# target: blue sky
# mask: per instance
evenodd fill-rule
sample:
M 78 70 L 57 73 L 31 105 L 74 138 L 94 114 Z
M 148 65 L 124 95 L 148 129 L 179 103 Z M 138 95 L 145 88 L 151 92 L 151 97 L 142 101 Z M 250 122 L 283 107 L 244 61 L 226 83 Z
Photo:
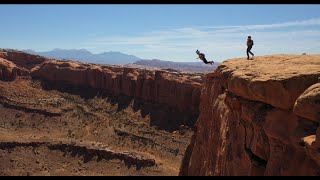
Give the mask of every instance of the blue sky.
M 47 51 L 55 48 L 70 49 L 80 49 L 84 48 L 94 53 L 117 51 L 138 56 L 145 59 L 159 59 L 177 61 L 197 61 L 195 51 L 198 49 L 206 54 L 208 60 L 221 61 L 231 58 L 246 56 L 246 36 L 251 35 L 255 43 L 252 51 L 257 55 L 284 54 L 300 54 L 305 52 L 311 54 L 320 54 L 320 5 L 217 5 L 213 4 L 205 5 L 107 5 L 0 5 L 0 48 L 31 49 L 38 51 Z

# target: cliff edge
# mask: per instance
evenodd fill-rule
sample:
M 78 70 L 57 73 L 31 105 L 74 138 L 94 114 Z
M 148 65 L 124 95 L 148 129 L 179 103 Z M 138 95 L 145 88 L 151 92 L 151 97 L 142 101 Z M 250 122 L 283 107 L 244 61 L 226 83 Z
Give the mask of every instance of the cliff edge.
M 195 133 L 185 155 L 180 171 L 180 175 L 287 175 L 320 175 L 320 130 L 319 126 L 320 120 L 320 55 L 275 55 L 259 57 L 252 61 L 241 59 L 233 59 L 225 61 L 214 73 L 208 74 L 201 94 L 200 115 L 196 124 Z

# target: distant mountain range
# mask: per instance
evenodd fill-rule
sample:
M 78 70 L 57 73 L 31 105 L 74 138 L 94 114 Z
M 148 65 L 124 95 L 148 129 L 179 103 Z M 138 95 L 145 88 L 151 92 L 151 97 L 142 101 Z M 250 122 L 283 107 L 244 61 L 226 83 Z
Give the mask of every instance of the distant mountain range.
M 194 73 L 209 73 L 214 71 L 220 63 L 215 62 L 215 64 L 213 65 L 207 65 L 202 62 L 176 62 L 166 61 L 155 59 L 151 60 L 140 60 L 134 63 L 126 65 L 129 66 L 142 68 L 153 69 L 163 69 L 171 71 L 176 71 Z
M 46 57 L 59 59 L 74 60 L 82 62 L 100 64 L 107 64 L 122 65 L 130 63 L 132 63 L 141 59 L 137 57 L 132 55 L 128 55 L 120 52 L 115 52 L 111 51 L 98 54 L 94 54 L 89 51 L 85 49 L 54 49 L 51 51 L 42 52 L 38 52 L 28 49 L 22 51 L 32 54 L 40 55 Z
M 40 55 L 45 57 L 58 59 L 65 60 L 73 60 L 88 63 L 102 64 L 123 65 L 133 67 L 152 69 L 164 69 L 172 71 L 188 72 L 193 73 L 208 73 L 214 71 L 219 64 L 217 62 L 213 65 L 207 65 L 200 61 L 198 62 L 176 62 L 160 60 L 157 59 L 149 60 L 139 58 L 133 55 L 130 55 L 119 52 L 115 52 L 111 51 L 98 54 L 94 54 L 89 51 L 85 49 L 54 49 L 51 51 L 41 52 L 37 52 L 30 49 L 25 50 L 21 50 L 30 54 Z

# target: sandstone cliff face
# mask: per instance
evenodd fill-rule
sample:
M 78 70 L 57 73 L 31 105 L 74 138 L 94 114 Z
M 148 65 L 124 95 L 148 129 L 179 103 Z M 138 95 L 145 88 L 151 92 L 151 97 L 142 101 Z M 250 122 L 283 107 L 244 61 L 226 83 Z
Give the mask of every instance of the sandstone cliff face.
M 180 111 L 190 113 L 194 115 L 198 115 L 198 109 L 200 101 L 200 92 L 202 80 L 201 77 L 193 77 L 185 75 L 180 75 L 171 73 L 164 71 L 158 71 L 154 72 L 140 69 L 114 66 L 101 66 L 89 64 L 84 64 L 76 62 L 48 60 L 39 66 L 32 69 L 32 76 L 36 77 L 55 83 L 66 83 L 74 86 L 95 88 L 108 91 L 115 95 L 124 95 L 140 99 L 144 101 L 153 102 L 167 105 Z
M 25 68 L 29 70 L 37 65 L 42 63 L 48 59 L 46 58 L 41 56 L 33 55 L 23 52 L 14 50 L 7 50 L 3 51 L 4 50 L 0 51 L 0 58 L 2 58 L 12 62 L 17 66 Z
M 0 80 L 13 80 L 18 76 L 25 75 L 29 72 L 26 69 L 17 67 L 14 63 L 11 62 L 6 60 L 7 59 L 0 58 Z
M 303 117 L 316 121 L 320 121 L 320 83 L 317 83 L 308 88 L 297 100 L 295 103 L 294 110 L 295 114 L 299 115 L 299 116 Z
M 316 55 L 297 56 L 293 55 L 276 55 L 272 56 L 260 57 L 253 61 L 241 59 L 226 60 L 214 73 L 208 75 L 201 94 L 200 115 L 197 122 L 194 136 L 187 150 L 181 169 L 180 175 L 320 175 L 320 130 L 319 126 L 320 116 L 319 97 L 320 56 Z

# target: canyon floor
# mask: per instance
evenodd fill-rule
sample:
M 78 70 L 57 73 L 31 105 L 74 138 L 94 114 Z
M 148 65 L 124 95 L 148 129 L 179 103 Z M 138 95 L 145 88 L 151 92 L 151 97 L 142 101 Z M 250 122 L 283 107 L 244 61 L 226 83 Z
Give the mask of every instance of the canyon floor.
M 159 105 L 144 103 L 125 96 L 112 96 L 95 90 L 65 87 L 56 88 L 28 76 L 20 76 L 13 81 L 0 81 L 0 175 L 112 175 L 178 175 L 181 162 L 187 146 L 190 142 L 193 131 L 190 124 L 171 121 L 164 116 L 175 117 L 171 114 L 175 112 Z M 163 119 L 152 114 L 160 108 L 163 113 Z

